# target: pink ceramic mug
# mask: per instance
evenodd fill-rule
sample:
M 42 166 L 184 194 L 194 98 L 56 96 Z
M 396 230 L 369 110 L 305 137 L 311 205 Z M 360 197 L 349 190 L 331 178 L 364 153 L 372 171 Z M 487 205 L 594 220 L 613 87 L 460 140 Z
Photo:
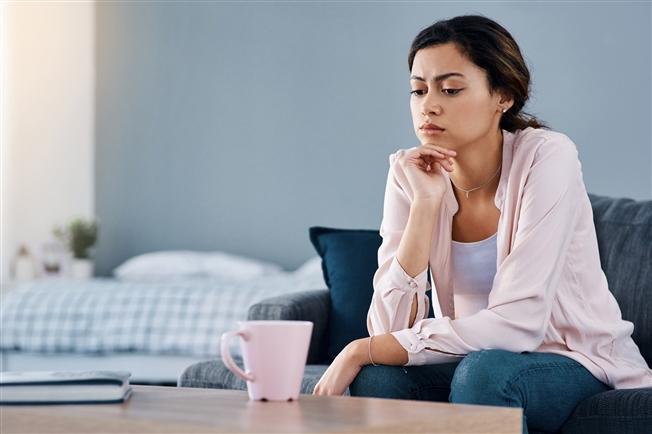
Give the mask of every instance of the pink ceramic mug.
M 225 366 L 238 376 L 247 381 L 248 394 L 251 400 L 270 400 L 279 401 L 296 400 L 299 396 L 301 384 L 306 364 L 313 324 L 309 321 L 259 320 L 261 321 L 238 321 L 238 330 L 224 333 L 221 338 L 221 356 Z M 239 336 L 241 346 L 245 372 L 237 366 L 233 360 L 229 350 L 230 341 L 234 336 Z

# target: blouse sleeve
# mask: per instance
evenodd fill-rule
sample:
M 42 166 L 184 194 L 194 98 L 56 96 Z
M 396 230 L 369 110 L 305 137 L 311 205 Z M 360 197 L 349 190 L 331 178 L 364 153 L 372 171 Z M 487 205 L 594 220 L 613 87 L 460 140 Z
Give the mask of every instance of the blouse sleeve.
M 424 318 L 427 314 L 429 307 L 429 300 L 426 292 L 431 289 L 431 285 L 427 278 L 428 267 L 413 277 L 406 272 L 396 258 L 396 254 L 410 213 L 411 192 L 404 174 L 399 171 L 395 163 L 397 158 L 404 150 L 400 149 L 389 157 L 390 164 L 385 192 L 383 216 L 379 231 L 382 238 L 382 243 L 378 250 L 378 267 L 373 278 L 374 291 L 367 317 L 367 325 L 370 336 L 392 332 L 407 328 L 409 324 L 409 318 L 414 297 L 417 293 L 417 315 L 415 321 Z
M 502 349 L 515 352 L 534 351 L 542 343 L 549 321 L 553 302 L 564 265 L 575 225 L 577 204 L 582 184 L 581 165 L 576 147 L 570 139 L 548 140 L 537 149 L 525 180 L 516 214 L 516 229 L 511 250 L 499 267 L 496 272 L 486 308 L 470 316 L 454 319 L 448 317 L 424 319 L 407 328 L 392 333 L 408 353 L 408 365 L 414 365 L 443 362 L 482 349 Z

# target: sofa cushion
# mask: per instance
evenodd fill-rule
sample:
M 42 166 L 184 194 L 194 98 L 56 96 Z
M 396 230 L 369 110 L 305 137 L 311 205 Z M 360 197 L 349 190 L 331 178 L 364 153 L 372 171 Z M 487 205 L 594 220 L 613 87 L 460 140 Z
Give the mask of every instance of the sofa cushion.
M 648 365 L 652 365 L 652 201 L 637 201 L 625 198 L 613 198 L 592 194 L 588 194 L 592 205 L 602 269 L 606 276 L 609 288 L 616 298 L 624 319 L 632 322 L 634 326 L 633 337 Z
M 246 382 L 234 374 L 225 366 L 221 360 L 211 360 L 193 364 L 184 370 L 179 379 L 177 386 L 182 387 L 209 388 L 239 390 L 246 390 Z M 302 382 L 300 393 L 305 394 L 311 394 L 315 386 L 329 365 L 306 365 Z M 241 357 L 233 356 L 234 360 L 239 366 L 243 366 Z M 345 395 L 350 394 L 347 388 Z
M 620 389 L 603 392 L 586 399 L 579 404 L 562 428 L 562 434 L 595 434 L 608 433 L 629 434 L 652 433 L 652 388 L 644 388 L 642 389 Z
M 329 314 L 327 358 L 330 363 L 348 343 L 356 339 L 368 336 L 366 320 L 373 290 L 372 278 L 377 268 L 377 251 L 382 241 L 378 230 L 337 229 L 322 227 L 310 227 L 309 232 L 310 240 L 322 259 L 322 268 L 325 281 L 329 289 L 331 301 Z

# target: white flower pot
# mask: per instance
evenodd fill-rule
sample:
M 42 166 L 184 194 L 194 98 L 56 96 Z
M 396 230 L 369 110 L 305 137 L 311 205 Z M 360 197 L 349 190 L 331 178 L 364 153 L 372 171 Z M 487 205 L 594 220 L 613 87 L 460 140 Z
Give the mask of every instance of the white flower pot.
M 89 279 L 93 277 L 94 271 L 94 263 L 89 259 L 73 259 L 71 266 L 71 277 L 78 279 Z

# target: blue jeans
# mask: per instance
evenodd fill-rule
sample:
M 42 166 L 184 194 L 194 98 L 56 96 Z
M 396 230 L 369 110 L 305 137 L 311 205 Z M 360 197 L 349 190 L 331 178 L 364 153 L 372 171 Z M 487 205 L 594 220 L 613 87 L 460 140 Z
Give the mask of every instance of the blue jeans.
M 516 353 L 503 350 L 491 349 L 470 353 L 459 362 L 418 366 L 380 366 L 366 365 L 360 372 L 350 387 L 351 396 L 358 396 L 439 401 L 455 403 L 519 407 L 523 409 L 523 433 L 528 434 L 528 429 L 547 432 L 558 432 L 579 402 L 588 397 L 612 389 L 597 379 L 584 367 L 573 359 L 557 354 L 537 352 Z

